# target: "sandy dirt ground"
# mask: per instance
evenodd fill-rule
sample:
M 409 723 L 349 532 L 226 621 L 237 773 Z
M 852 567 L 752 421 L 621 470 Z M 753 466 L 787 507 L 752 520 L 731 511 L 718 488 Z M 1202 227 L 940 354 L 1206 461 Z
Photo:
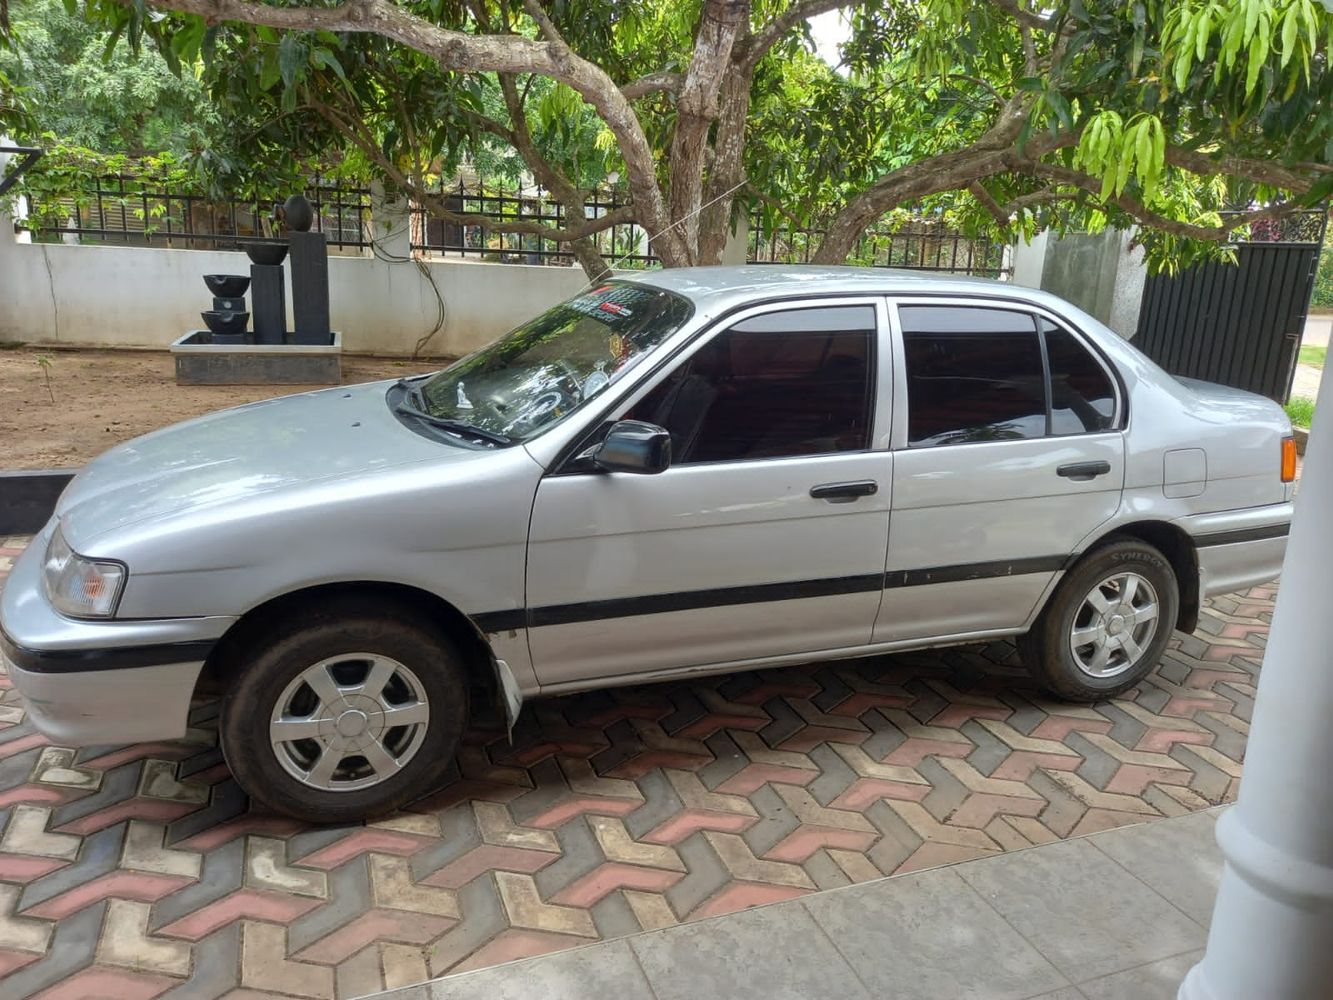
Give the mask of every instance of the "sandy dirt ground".
M 23 349 L 0 350 L 0 470 L 78 467 L 113 445 L 158 428 L 215 410 L 316 387 L 268 386 L 176 386 L 172 357 L 165 351 L 64 351 Z M 347 356 L 343 361 L 344 385 L 437 370 L 446 362 L 388 359 Z M 38 362 L 39 355 L 49 359 L 49 367 Z

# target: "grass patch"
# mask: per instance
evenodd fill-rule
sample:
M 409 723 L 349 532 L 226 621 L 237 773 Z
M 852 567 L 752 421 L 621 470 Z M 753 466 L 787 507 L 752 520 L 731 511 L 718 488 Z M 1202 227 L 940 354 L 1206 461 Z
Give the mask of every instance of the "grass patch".
M 1311 425 L 1315 404 L 1313 400 L 1302 397 L 1297 397 L 1292 399 L 1286 404 L 1285 409 L 1293 424 L 1308 429 Z
M 1322 346 L 1309 345 L 1300 347 L 1298 359 L 1300 363 L 1323 369 L 1326 360 L 1327 346 Z

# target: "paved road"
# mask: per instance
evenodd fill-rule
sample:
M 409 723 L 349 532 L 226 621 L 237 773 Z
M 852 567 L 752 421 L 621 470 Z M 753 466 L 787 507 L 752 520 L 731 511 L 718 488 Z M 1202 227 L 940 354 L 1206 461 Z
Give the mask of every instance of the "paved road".
M 1260 588 L 1209 603 L 1197 636 L 1177 637 L 1162 667 L 1129 695 L 1091 708 L 1052 702 L 1031 689 L 1007 644 L 825 664 L 555 699 L 531 705 L 510 742 L 496 729 L 474 729 L 450 783 L 399 815 L 369 826 L 316 828 L 252 810 L 232 780 L 214 742 L 212 708 L 200 706 L 187 742 L 71 750 L 50 746 L 28 726 L 15 691 L 0 691 L 0 995 L 6 999 L 106 996 L 121 1000 L 292 997 L 348 997 L 857 883 L 1202 809 L 1234 798 L 1274 590 Z M 24 540 L 0 538 L 0 577 Z
M 1328 312 L 1308 316 L 1305 326 L 1302 341 L 1303 345 L 1327 346 L 1333 333 L 1333 313 Z

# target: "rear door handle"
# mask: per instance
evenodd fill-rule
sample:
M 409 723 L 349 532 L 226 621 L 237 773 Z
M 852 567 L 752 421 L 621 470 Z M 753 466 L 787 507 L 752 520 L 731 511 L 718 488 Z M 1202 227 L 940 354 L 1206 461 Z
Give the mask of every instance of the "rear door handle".
M 1106 461 L 1088 461 L 1059 466 L 1056 471 L 1059 476 L 1076 480 L 1086 481 L 1111 472 L 1111 464 Z
M 861 497 L 877 494 L 878 488 L 877 482 L 870 480 L 833 483 L 817 485 L 811 488 L 809 492 L 812 498 L 825 500 L 834 503 L 841 503 L 852 502 Z

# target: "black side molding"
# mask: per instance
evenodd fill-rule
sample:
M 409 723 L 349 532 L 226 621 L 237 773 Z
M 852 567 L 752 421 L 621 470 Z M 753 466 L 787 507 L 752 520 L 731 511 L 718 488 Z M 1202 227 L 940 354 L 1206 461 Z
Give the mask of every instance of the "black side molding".
M 1253 528 L 1237 529 L 1194 536 L 1195 547 L 1206 547 L 1277 538 L 1289 535 L 1291 523 L 1268 525 Z
M 0 649 L 6 658 L 21 670 L 33 673 L 56 674 L 130 669 L 206 660 L 216 645 L 216 640 L 186 641 L 127 647 L 48 651 L 34 650 L 19 645 L 0 630 Z

